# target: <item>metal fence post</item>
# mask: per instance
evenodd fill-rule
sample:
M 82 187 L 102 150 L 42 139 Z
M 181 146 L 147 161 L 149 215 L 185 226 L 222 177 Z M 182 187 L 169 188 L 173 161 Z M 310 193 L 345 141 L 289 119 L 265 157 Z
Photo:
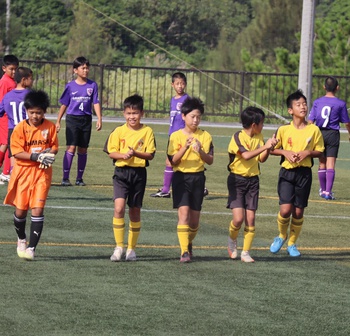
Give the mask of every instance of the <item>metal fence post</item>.
M 241 81 L 240 98 L 240 108 L 239 115 L 240 113 L 243 109 L 244 93 L 244 88 L 245 76 L 245 72 L 242 72 L 241 75 Z
M 104 71 L 105 65 L 103 64 L 101 64 L 99 65 L 100 69 L 100 77 L 99 92 L 99 96 L 101 108 L 101 111 L 103 111 L 103 89 L 104 75 Z

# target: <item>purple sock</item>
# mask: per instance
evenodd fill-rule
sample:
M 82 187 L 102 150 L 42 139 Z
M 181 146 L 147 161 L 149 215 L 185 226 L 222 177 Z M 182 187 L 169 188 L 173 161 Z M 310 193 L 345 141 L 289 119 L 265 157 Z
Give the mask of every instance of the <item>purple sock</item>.
M 318 177 L 321 190 L 324 191 L 326 190 L 326 170 L 324 169 L 319 169 L 318 172 Z
M 171 167 L 166 166 L 164 173 L 164 178 L 163 183 L 162 192 L 167 193 L 169 193 L 170 189 L 170 187 L 173 175 L 173 168 Z
M 83 154 L 78 153 L 78 159 L 77 176 L 76 180 L 81 180 L 83 176 L 87 162 L 87 153 Z
M 74 157 L 74 153 L 73 153 L 66 151 L 65 150 L 65 154 L 63 160 L 63 179 L 69 179 L 69 176 L 72 163 Z
M 333 185 L 335 177 L 335 170 L 333 169 L 327 169 L 326 172 L 326 192 L 332 192 Z

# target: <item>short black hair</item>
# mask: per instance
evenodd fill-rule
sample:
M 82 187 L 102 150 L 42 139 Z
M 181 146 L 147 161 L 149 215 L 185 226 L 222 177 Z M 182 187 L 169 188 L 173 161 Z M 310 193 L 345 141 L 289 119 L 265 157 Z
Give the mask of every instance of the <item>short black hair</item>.
M 90 66 L 89 60 L 86 58 L 82 56 L 80 56 L 76 58 L 73 62 L 73 68 L 75 69 L 79 67 L 80 66 L 85 65 Z
M 304 98 L 306 103 L 307 103 L 307 99 L 305 95 L 304 95 L 302 90 L 298 89 L 298 90 L 291 94 L 287 97 L 286 102 L 287 108 L 292 108 L 292 101 L 299 100 L 300 98 Z
M 35 108 L 39 108 L 45 111 L 45 113 L 50 104 L 50 102 L 48 94 L 42 90 L 30 90 L 26 95 L 24 99 L 24 106 L 26 109 Z
M 173 74 L 172 77 L 172 83 L 174 83 L 175 79 L 179 79 L 177 78 L 183 79 L 186 84 L 187 84 L 187 79 L 184 73 L 180 72 L 177 72 Z
M 243 128 L 247 129 L 250 128 L 253 123 L 258 124 L 265 119 L 265 114 L 262 109 L 253 106 L 249 106 L 242 111 L 240 116 Z
M 2 60 L 2 66 L 16 65 L 17 66 L 19 65 L 19 61 L 17 57 L 14 55 L 5 55 Z
M 200 99 L 196 97 L 191 97 L 193 98 L 187 98 L 183 103 L 181 109 L 181 113 L 184 115 L 186 115 L 192 111 L 197 109 L 200 111 L 201 115 L 204 114 L 204 104 Z
M 327 92 L 333 92 L 333 93 L 337 91 L 337 87 L 339 86 L 338 80 L 334 77 L 330 76 L 325 79 L 325 88 Z
M 124 100 L 123 104 L 123 108 L 124 110 L 127 108 L 131 108 L 131 109 L 143 111 L 143 97 L 137 94 L 135 94 L 133 95 L 128 97 Z
M 14 79 L 17 82 L 15 83 L 20 83 L 23 78 L 27 78 L 34 74 L 33 73 L 31 69 L 26 67 L 18 67 L 15 72 Z

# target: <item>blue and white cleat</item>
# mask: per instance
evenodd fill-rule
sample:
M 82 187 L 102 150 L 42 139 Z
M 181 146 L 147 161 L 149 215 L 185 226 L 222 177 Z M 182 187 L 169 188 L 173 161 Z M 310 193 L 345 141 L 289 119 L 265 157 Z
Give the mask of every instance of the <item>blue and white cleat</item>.
M 287 238 L 285 239 L 278 237 L 276 237 L 270 247 L 270 252 L 275 254 L 279 252 L 285 242 L 286 242 Z
M 300 257 L 301 255 L 301 254 L 298 250 L 296 245 L 294 244 L 289 246 L 288 245 L 287 250 L 288 254 L 292 257 Z
M 334 193 L 330 192 L 332 193 L 327 194 L 323 193 L 322 197 L 326 200 L 335 200 Z

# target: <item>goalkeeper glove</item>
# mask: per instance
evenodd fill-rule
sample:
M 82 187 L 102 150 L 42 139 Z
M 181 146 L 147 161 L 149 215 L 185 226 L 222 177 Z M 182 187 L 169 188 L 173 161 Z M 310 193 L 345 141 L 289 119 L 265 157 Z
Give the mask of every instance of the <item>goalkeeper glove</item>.
M 39 168 L 44 169 L 51 167 L 51 166 L 55 160 L 55 154 L 45 152 L 39 153 L 32 153 L 30 157 L 30 160 L 35 161 L 40 163 Z

